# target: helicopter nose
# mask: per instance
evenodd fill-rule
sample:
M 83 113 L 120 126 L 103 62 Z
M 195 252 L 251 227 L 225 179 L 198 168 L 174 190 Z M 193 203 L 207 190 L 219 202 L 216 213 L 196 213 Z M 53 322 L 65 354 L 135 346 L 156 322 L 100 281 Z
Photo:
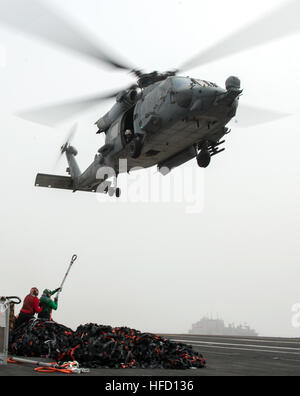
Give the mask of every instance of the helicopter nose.
M 193 99 L 191 107 L 191 112 L 196 113 L 203 111 L 213 111 L 221 106 L 222 107 L 226 106 L 230 109 L 236 107 L 236 99 L 240 96 L 243 91 L 240 87 L 241 87 L 241 81 L 237 77 L 231 76 L 225 81 L 226 90 L 212 83 L 204 84 L 207 82 L 199 83 L 200 87 L 195 85 L 193 88 Z
M 203 87 L 196 86 L 192 88 L 193 96 L 193 101 L 192 101 L 190 109 L 192 113 L 199 113 L 200 111 L 207 110 L 214 106 L 217 97 L 226 93 L 227 92 L 223 89 L 216 86 L 212 87 L 207 87 L 203 88 Z
M 237 98 L 238 99 L 239 98 L 243 91 L 241 88 L 241 83 L 240 79 L 234 76 L 232 76 L 227 79 L 225 84 L 226 88 L 226 92 L 225 93 L 218 96 L 216 100 L 216 104 L 231 106 L 234 106 Z

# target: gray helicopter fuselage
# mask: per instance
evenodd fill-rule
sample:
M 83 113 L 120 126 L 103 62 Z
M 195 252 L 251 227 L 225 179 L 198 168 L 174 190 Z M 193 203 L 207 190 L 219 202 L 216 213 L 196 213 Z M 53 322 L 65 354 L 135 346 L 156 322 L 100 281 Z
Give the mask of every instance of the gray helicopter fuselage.
M 128 170 L 137 167 L 147 168 L 165 163 L 176 155 L 185 151 L 195 154 L 190 159 L 196 156 L 194 146 L 203 140 L 207 140 L 216 143 L 225 135 L 225 125 L 235 116 L 238 104 L 238 100 L 236 94 L 230 100 L 230 92 L 223 89 L 212 83 L 188 78 L 175 76 L 154 84 L 144 89 L 134 106 L 134 110 L 132 114 L 133 120 L 134 134 L 144 137 L 143 148 L 139 157 L 133 160 L 128 154 L 128 149 L 123 134 L 126 122 L 126 111 L 119 115 L 106 132 L 106 144 L 111 146 L 112 150 L 105 159 L 105 164 L 118 169 L 118 163 L 120 159 L 128 159 Z
M 235 115 L 238 107 L 238 99 L 242 91 L 237 87 L 228 85 L 226 90 L 214 84 L 206 81 L 183 77 L 174 76 L 148 86 L 142 90 L 132 90 L 121 93 L 117 99 L 117 102 L 109 112 L 97 122 L 100 131 L 106 134 L 105 145 L 99 151 L 90 167 L 80 176 L 79 185 L 89 187 L 97 183 L 97 176 L 99 169 L 112 168 L 116 174 L 132 171 L 136 168 L 147 168 L 157 165 L 160 169 L 165 167 L 171 170 L 181 165 L 197 156 L 197 145 L 205 141 L 215 144 L 229 131 L 225 127 Z M 129 151 L 129 145 L 124 134 L 129 128 L 135 136 L 139 136 L 143 142 L 141 153 L 137 158 L 131 158 Z M 123 165 L 126 159 L 126 166 Z

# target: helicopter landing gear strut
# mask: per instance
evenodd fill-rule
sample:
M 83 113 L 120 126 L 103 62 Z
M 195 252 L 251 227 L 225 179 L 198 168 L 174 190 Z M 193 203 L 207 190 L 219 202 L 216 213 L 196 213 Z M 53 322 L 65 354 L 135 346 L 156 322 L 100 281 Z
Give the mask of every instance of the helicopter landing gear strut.
M 109 183 L 106 188 L 105 187 L 104 193 L 110 195 L 108 196 L 113 197 L 115 196 L 116 198 L 120 198 L 121 194 L 121 189 L 118 187 L 117 186 L 118 175 L 114 177 L 114 181 Z
M 116 198 L 120 198 L 121 194 L 121 189 L 117 187 L 110 187 L 108 188 L 106 193 L 111 197 L 117 196 L 116 197 Z
M 116 198 L 120 198 L 121 194 L 121 189 L 117 187 L 107 186 L 107 187 L 103 189 L 105 190 L 99 191 L 104 194 L 108 194 L 110 197 L 114 197 L 115 196 Z
M 129 150 L 130 156 L 134 159 L 138 158 L 140 156 L 143 146 L 143 141 L 141 137 L 138 136 L 133 139 L 132 140 L 129 145 Z

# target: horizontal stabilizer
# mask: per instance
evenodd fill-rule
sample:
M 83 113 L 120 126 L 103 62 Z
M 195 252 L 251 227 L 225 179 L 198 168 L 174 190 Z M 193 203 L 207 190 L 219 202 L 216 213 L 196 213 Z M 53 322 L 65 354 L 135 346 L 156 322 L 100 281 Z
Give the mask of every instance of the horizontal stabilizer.
M 56 189 L 71 190 L 74 192 L 76 191 L 87 192 L 98 193 L 96 192 L 103 193 L 107 193 L 110 186 L 111 188 L 111 182 L 106 181 L 105 186 L 106 189 L 103 192 L 100 187 L 101 181 L 100 181 L 95 185 L 82 188 L 82 187 L 78 186 L 75 189 L 73 180 L 71 177 L 43 174 L 38 174 L 36 178 L 35 185 L 36 187 L 40 187 Z
M 37 187 L 41 187 L 59 189 L 72 190 L 74 189 L 73 185 L 73 181 L 71 177 L 42 174 L 38 174 L 36 178 L 35 185 Z

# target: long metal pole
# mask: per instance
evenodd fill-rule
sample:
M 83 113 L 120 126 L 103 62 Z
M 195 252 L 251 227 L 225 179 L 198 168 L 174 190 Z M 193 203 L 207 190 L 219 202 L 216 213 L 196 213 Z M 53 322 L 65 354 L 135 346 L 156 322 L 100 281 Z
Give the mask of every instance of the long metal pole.
M 15 362 L 29 364 L 37 366 L 50 367 L 56 367 L 59 366 L 55 363 L 51 363 L 38 361 L 26 359 L 18 357 L 13 356 L 9 356 L 10 359 Z
M 67 271 L 65 275 L 61 284 L 60 289 L 57 293 L 56 298 L 58 298 L 60 293 L 61 293 L 63 286 L 70 271 L 72 266 L 77 259 L 77 255 L 73 255 L 69 266 Z

